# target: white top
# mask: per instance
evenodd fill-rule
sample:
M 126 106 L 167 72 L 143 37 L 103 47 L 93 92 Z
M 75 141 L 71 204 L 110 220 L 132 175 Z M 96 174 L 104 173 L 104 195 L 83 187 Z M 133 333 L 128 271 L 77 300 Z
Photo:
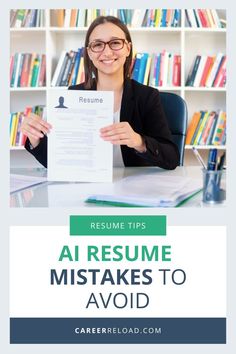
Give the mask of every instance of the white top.
M 121 152 L 121 148 L 120 145 L 113 145 L 113 167 L 124 167 L 124 164 Z M 114 123 L 118 123 L 120 120 L 120 110 L 119 110 L 113 114 L 113 119 Z

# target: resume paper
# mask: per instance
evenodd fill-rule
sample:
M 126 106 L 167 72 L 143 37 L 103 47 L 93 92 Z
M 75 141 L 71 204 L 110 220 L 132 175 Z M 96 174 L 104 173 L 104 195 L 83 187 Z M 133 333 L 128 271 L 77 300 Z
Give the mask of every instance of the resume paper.
M 113 151 L 113 147 L 111 143 L 103 141 L 100 135 L 100 128 L 113 124 L 113 103 L 114 101 L 113 92 L 108 91 L 58 90 L 53 89 L 48 91 L 47 102 L 47 121 L 52 125 L 52 129 L 48 137 L 48 180 L 53 181 L 101 182 L 112 182 Z

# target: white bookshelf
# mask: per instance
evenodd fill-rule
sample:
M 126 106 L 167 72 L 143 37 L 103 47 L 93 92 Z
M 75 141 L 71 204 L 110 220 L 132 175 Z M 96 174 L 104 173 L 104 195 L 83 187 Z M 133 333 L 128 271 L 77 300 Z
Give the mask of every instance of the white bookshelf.
M 173 92 L 178 94 L 186 100 L 188 108 L 189 120 L 191 119 L 194 112 L 205 109 L 213 110 L 220 109 L 226 110 L 226 88 L 204 88 L 186 87 L 185 84 L 187 76 L 194 59 L 197 54 L 204 55 L 214 55 L 220 52 L 226 53 L 226 29 L 200 28 L 187 28 L 184 9 L 181 9 L 181 26 L 177 28 L 129 28 L 133 42 L 133 46 L 136 51 L 155 53 L 160 52 L 164 49 L 173 53 L 181 55 L 181 86 L 177 87 L 158 87 L 159 90 Z M 50 83 L 60 55 L 63 50 L 76 50 L 84 45 L 85 34 L 88 28 L 64 28 L 55 26 L 55 18 L 53 10 L 45 9 L 45 27 L 37 28 L 10 28 L 10 55 L 19 52 L 36 52 L 40 54 L 46 54 L 46 87 L 10 88 L 10 112 L 23 110 L 27 105 L 46 104 L 46 93 L 51 87 Z M 39 166 L 36 160 L 27 152 L 22 148 L 14 148 L 11 149 L 11 166 Z M 191 147 L 186 145 L 185 160 L 185 164 L 198 164 L 191 151 Z M 205 156 L 210 146 L 197 146 Z M 226 12 L 219 9 L 220 17 L 226 19 Z M 225 149 L 224 145 L 223 147 L 218 147 L 219 150 Z M 58 90 L 62 89 L 58 86 Z

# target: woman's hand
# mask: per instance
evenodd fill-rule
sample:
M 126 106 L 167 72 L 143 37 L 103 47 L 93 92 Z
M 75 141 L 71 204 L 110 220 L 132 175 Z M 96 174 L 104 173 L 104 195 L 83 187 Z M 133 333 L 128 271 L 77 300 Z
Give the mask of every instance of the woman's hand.
M 31 145 L 35 148 L 39 143 L 41 138 L 43 138 L 45 134 L 49 133 L 52 126 L 44 120 L 39 116 L 33 113 L 28 114 L 30 115 L 24 117 L 23 122 L 21 126 L 21 132 L 29 138 Z
M 141 153 L 146 151 L 146 146 L 143 138 L 142 138 L 140 134 L 136 133 L 132 128 L 128 122 L 118 122 L 120 123 L 115 123 L 111 125 L 100 129 L 100 135 L 102 139 L 106 141 L 110 141 L 113 145 L 126 145 L 131 148 L 133 148 Z

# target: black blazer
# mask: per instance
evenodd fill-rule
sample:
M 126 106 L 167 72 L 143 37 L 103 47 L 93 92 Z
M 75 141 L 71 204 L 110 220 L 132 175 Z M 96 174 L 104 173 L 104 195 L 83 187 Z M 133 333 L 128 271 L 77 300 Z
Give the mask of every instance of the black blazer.
M 138 153 L 135 149 L 122 145 L 121 150 L 124 163 L 125 166 L 158 166 L 165 169 L 175 169 L 179 164 L 179 152 L 177 146 L 173 143 L 170 132 L 161 103 L 158 90 L 141 84 L 134 80 L 126 79 L 124 83 L 124 87 L 121 105 L 120 121 L 127 121 L 135 131 L 144 137 L 147 149 L 146 153 Z M 31 150 L 28 138 L 26 141 L 25 148 L 34 155 L 37 160 L 47 168 L 47 137 L 45 136 L 37 147 Z M 85 90 L 84 83 L 78 85 L 70 86 L 68 90 Z M 91 90 L 97 90 L 95 81 Z

